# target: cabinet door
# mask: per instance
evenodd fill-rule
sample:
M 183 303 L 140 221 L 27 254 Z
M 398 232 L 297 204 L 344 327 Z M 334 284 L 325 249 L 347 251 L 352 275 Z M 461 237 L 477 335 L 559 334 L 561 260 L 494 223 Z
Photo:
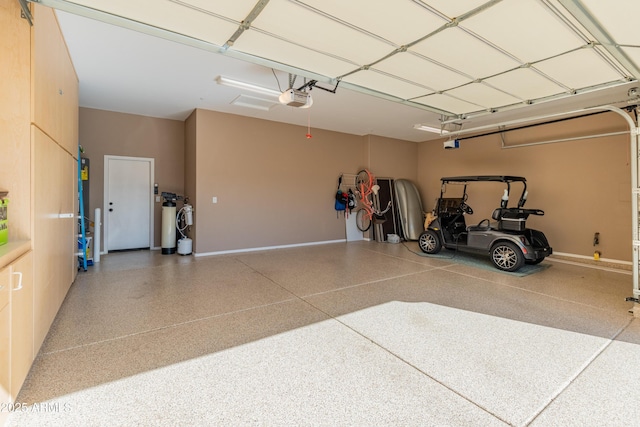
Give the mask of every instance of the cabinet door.
M 11 345 L 11 398 L 15 400 L 28 373 L 34 358 L 33 325 L 33 269 L 32 252 L 28 252 L 11 264 L 11 333 L 10 337 Z
M 44 340 L 63 299 L 61 280 L 67 279 L 64 275 L 68 275 L 68 266 L 73 254 L 67 244 L 73 237 L 71 228 L 61 231 L 61 223 L 73 223 L 74 219 L 59 218 L 59 214 L 68 212 L 62 202 L 64 190 L 73 184 L 64 181 L 62 167 L 65 154 L 61 148 L 37 127 L 33 125 L 34 151 L 34 228 L 33 249 L 34 263 L 37 267 L 34 272 L 34 318 L 35 352 L 37 352 Z M 67 252 L 59 249 L 64 248 Z
M 53 9 L 35 4 L 33 11 L 37 25 L 33 26 L 33 61 L 32 65 L 33 75 L 33 120 L 39 127 L 68 152 L 73 153 L 77 152 L 78 136 L 78 80 Z
M 10 343 L 9 339 L 10 335 L 10 310 L 9 297 L 10 281 L 9 268 L 0 269 L 0 404 L 6 403 L 10 402 Z M 2 425 L 8 415 L 8 412 L 0 412 L 0 425 Z

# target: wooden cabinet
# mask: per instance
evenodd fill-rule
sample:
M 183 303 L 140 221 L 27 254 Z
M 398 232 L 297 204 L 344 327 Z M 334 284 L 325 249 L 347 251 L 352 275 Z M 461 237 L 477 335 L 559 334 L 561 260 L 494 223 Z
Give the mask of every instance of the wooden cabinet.
M 30 127 L 31 105 L 31 53 L 30 49 L 31 31 L 28 21 L 21 18 L 21 7 L 18 1 L 2 1 L 0 5 L 0 56 L 2 64 L 0 71 L 0 118 L 0 188 L 9 191 L 9 243 L 0 247 L 0 404 L 10 402 L 16 391 L 11 384 L 12 365 L 11 324 L 11 307 L 13 279 L 16 275 L 12 275 L 13 263 L 18 256 L 29 251 L 32 228 L 31 215 L 31 150 Z M 24 325 L 23 342 L 17 345 L 33 348 L 32 320 L 27 307 L 27 313 L 22 313 L 17 309 L 13 312 L 16 316 L 16 330 L 13 335 L 15 337 L 21 334 Z M 28 296 L 21 296 L 16 298 L 18 307 L 24 303 L 29 306 Z M 6 409 L 0 412 L 0 425 L 3 425 L 9 413 Z M 27 267 L 22 283 L 30 280 L 31 267 Z M 31 349 L 30 360 L 23 363 L 31 365 L 33 354 Z M 21 360 L 21 356 L 16 354 L 14 361 Z M 26 316 L 26 323 L 17 319 Z M 17 370 L 15 379 L 20 378 Z M 22 264 L 15 271 L 23 268 Z
M 33 151 L 32 160 L 33 229 L 34 273 L 33 303 L 34 323 L 34 352 L 38 352 L 77 272 L 77 261 L 74 254 L 77 250 L 77 171 L 78 131 L 78 80 L 53 10 L 33 3 L 34 19 L 31 42 L 32 63 L 32 116 L 31 135 Z
M 27 375 L 34 359 L 33 326 L 33 273 L 32 254 L 29 241 L 22 241 L 9 244 L 0 248 L 0 404 L 14 402 Z M 8 414 L 6 410 L 0 412 L 0 426 L 4 423 Z
M 30 29 L 28 21 L 20 17 L 21 9 L 18 1 L 1 1 L 0 7 L 0 95 L 0 188 L 9 191 L 9 240 L 28 240 L 31 236 L 30 210 L 31 196 L 30 166 L 31 162 L 30 137 L 30 60 Z
M 20 2 L 0 0 L 0 55 L 3 67 L 0 71 L 0 172 L 0 189 L 9 190 L 9 243 L 0 247 L 0 403 L 15 398 L 76 274 L 77 156 L 78 132 L 78 80 L 53 9 L 32 2 L 28 3 L 34 17 L 34 26 L 30 27 L 28 21 L 22 18 Z M 0 412 L 0 426 L 4 423 L 6 412 Z
M 34 309 L 35 350 L 39 349 L 72 282 L 77 271 L 75 254 L 77 242 L 75 238 L 76 228 L 75 212 L 77 212 L 72 193 L 75 187 L 73 178 L 77 172 L 76 160 L 34 125 L 33 131 L 34 147 L 34 168 L 37 172 L 34 178 L 34 263 L 39 267 L 35 270 Z
M 34 360 L 33 319 L 33 269 L 32 252 L 30 251 L 11 264 L 10 269 L 11 298 L 10 307 L 11 328 L 10 335 L 11 361 L 11 385 L 10 392 L 12 400 L 15 400 Z
M 35 5 L 34 10 L 34 22 L 32 43 L 33 67 L 33 114 L 32 121 L 66 151 L 76 156 L 78 143 L 78 80 L 55 15 L 52 9 Z
M 9 304 L 10 286 L 10 278 L 9 267 L 0 269 L 0 405 L 6 403 L 10 402 L 10 344 L 10 308 Z M 8 412 L 0 412 L 0 425 L 2 425 L 8 416 Z

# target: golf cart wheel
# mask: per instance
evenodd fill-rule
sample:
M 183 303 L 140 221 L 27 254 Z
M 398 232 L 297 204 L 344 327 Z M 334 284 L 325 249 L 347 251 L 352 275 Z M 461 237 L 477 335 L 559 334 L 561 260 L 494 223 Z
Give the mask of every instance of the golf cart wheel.
M 419 246 L 422 251 L 428 254 L 437 254 L 441 250 L 442 246 L 440 239 L 438 235 L 435 231 L 431 230 L 426 230 L 420 234 L 418 241 Z
M 495 267 L 503 271 L 512 272 L 516 271 L 522 267 L 525 261 L 523 253 L 515 243 L 504 241 L 503 242 L 499 242 L 492 247 L 490 252 L 492 261 Z
M 356 214 L 356 224 L 358 229 L 362 232 L 366 232 L 371 226 L 371 219 L 368 215 L 367 211 L 364 209 L 359 209 Z

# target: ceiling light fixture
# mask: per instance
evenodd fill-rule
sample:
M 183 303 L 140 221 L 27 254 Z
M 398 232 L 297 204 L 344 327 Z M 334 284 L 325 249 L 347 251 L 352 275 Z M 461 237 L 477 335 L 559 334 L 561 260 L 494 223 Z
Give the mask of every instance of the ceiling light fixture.
M 425 125 L 420 124 L 416 124 L 415 126 L 414 124 L 414 129 L 424 131 L 441 134 L 446 134 L 450 132 L 446 130 Z
M 278 91 L 263 87 L 250 83 L 248 83 L 232 79 L 223 76 L 219 76 L 215 78 L 217 83 L 224 86 L 233 87 L 257 93 L 274 97 L 278 97 L 282 94 Z
M 281 104 L 299 108 L 309 108 L 313 103 L 310 93 L 299 89 L 290 88 L 283 92 L 281 92 L 263 87 L 250 83 L 232 79 L 222 76 L 215 77 L 215 79 L 218 84 L 225 86 L 232 87 L 277 98 Z

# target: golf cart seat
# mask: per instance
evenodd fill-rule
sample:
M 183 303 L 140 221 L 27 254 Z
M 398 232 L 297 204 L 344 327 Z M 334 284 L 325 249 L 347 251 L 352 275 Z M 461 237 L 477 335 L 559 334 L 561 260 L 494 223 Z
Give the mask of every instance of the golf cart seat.
M 493 219 L 498 221 L 498 229 L 500 230 L 521 231 L 526 229 L 526 221 L 529 215 L 544 215 L 544 211 L 537 209 L 507 208 L 499 208 L 494 210 L 492 217 Z
M 470 232 L 487 231 L 491 229 L 490 219 L 484 219 L 481 221 L 476 225 L 470 225 L 467 227 L 467 231 Z

